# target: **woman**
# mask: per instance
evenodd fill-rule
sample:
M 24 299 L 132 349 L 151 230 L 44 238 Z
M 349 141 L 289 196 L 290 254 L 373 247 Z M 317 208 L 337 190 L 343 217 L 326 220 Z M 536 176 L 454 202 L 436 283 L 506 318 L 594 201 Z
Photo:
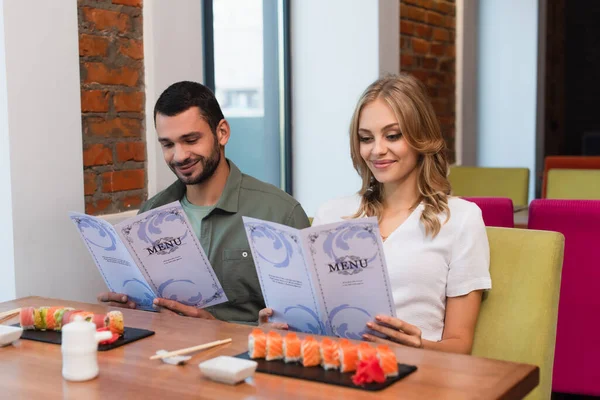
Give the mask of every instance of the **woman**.
M 361 97 L 353 115 L 350 130 L 350 149 L 354 167 L 362 179 L 362 187 L 357 195 L 332 200 L 320 207 L 312 225 L 336 222 L 348 218 L 374 216 L 378 218 L 395 305 L 398 318 L 380 315 L 366 326 L 385 335 L 389 340 L 366 334 L 364 340 L 389 344 L 396 343 L 415 347 L 467 354 L 471 352 L 475 327 L 480 306 L 482 291 L 491 288 L 489 269 L 489 245 L 480 209 L 475 204 L 450 196 L 450 185 L 447 179 L 448 167 L 445 152 L 445 146 L 435 114 L 422 84 L 408 74 L 379 79 L 368 87 Z M 272 310 L 261 310 L 260 320 L 265 323 Z

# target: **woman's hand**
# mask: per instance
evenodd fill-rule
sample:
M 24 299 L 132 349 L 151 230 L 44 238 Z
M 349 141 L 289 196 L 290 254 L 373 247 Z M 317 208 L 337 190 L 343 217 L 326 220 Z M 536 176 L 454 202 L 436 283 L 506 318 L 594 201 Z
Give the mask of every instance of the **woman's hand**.
M 286 330 L 289 328 L 287 323 L 273 323 L 269 322 L 269 317 L 273 316 L 273 310 L 270 308 L 266 308 L 259 311 L 259 316 L 258 323 L 260 328 L 265 329 L 281 329 Z
M 364 333 L 363 338 L 368 341 L 385 344 L 390 344 L 390 342 L 397 343 L 417 348 L 424 348 L 424 343 L 421 331 L 418 327 L 414 326 L 394 317 L 381 315 L 377 315 L 374 322 L 368 322 L 367 327 L 373 330 L 384 334 L 389 340 L 382 339 L 376 336 Z

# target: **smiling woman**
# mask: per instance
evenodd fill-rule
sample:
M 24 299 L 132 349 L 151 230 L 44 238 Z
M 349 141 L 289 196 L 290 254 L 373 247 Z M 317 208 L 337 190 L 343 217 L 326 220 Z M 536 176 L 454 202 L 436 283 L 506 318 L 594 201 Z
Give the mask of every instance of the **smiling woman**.
M 380 225 L 388 271 L 398 318 L 382 315 L 378 316 L 366 326 L 385 335 L 386 340 L 365 333 L 364 340 L 400 344 L 451 352 L 470 353 L 483 290 L 492 288 L 489 270 L 489 246 L 481 213 L 477 206 L 461 199 L 450 196 L 451 190 L 447 177 L 448 167 L 445 144 L 432 106 L 421 83 L 409 75 L 384 77 L 369 86 L 360 98 L 351 121 L 350 134 L 351 157 L 355 168 L 362 179 L 362 186 L 356 195 L 330 201 L 320 207 L 313 222 L 313 226 L 353 218 L 376 216 Z

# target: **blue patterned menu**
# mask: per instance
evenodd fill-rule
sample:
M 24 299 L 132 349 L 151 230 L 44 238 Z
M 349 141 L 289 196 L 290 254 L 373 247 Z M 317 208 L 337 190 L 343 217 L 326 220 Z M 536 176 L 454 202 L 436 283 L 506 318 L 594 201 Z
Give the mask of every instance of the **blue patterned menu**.
M 114 226 L 100 218 L 74 212 L 70 213 L 70 218 L 76 226 L 92 257 L 110 291 L 125 294 L 137 304 L 138 308 L 151 311 L 154 298 L 159 297 L 174 300 L 187 305 L 202 308 L 226 302 L 227 298 L 206 255 L 193 231 L 180 203 L 176 201 L 122 222 Z
M 299 230 L 275 223 L 244 217 L 244 224 L 266 305 L 274 310 L 273 322 L 286 322 L 294 331 L 355 339 L 361 339 L 364 332 L 374 333 L 365 326 L 378 314 L 396 316 L 383 249 L 376 217 L 357 219 Z

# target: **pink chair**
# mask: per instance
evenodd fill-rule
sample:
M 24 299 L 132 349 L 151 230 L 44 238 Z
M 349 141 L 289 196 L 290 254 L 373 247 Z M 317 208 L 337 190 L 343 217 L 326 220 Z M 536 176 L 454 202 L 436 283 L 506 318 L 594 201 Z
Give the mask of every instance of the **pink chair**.
M 600 200 L 535 200 L 530 204 L 528 225 L 529 229 L 557 231 L 563 234 L 565 238 L 564 260 L 560 294 L 553 376 L 553 392 L 600 396 L 600 206 Z
M 474 203 L 478 205 L 482 212 L 482 215 L 485 225 L 489 227 L 497 227 L 514 228 L 514 216 L 513 203 L 510 198 L 488 197 L 463 197 L 463 199 Z

